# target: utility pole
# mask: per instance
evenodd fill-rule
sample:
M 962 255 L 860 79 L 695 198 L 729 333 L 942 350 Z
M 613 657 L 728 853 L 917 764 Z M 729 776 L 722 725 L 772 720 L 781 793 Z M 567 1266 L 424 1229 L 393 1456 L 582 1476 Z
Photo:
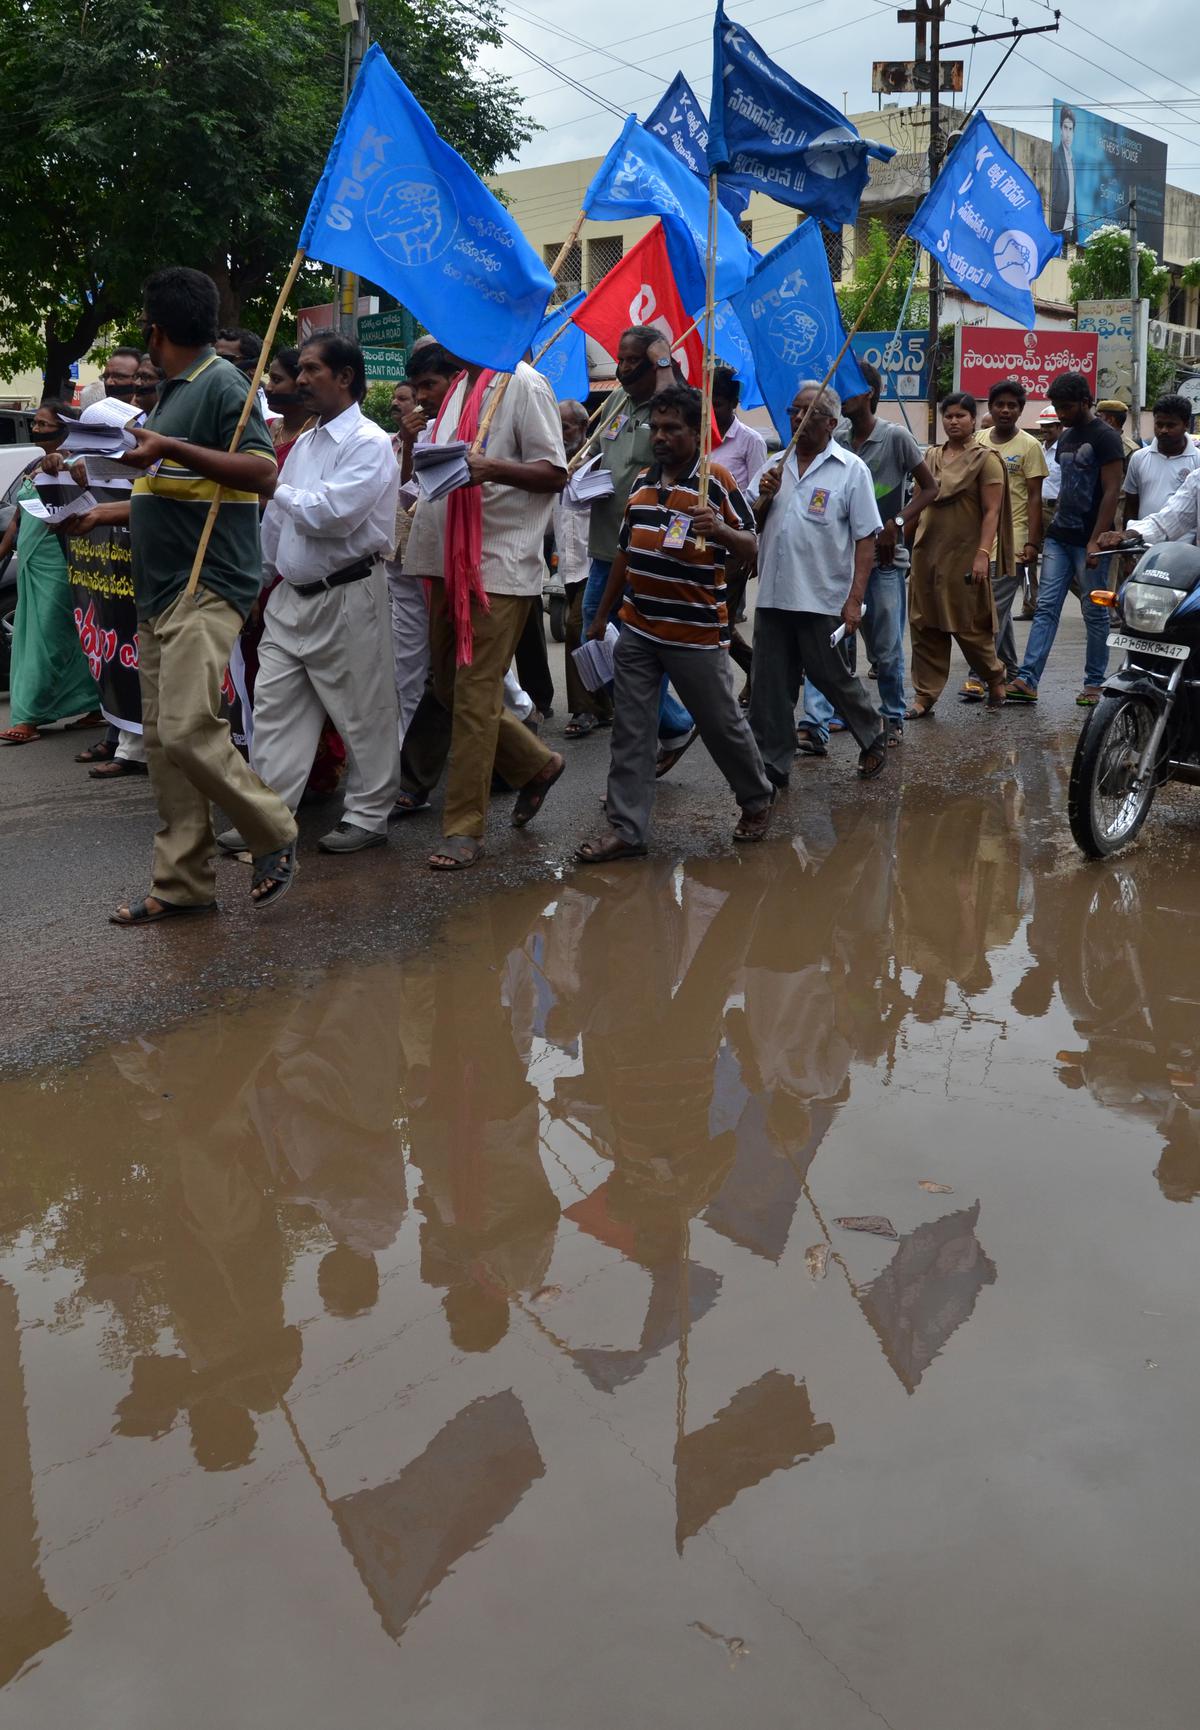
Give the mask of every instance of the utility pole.
M 340 21 L 346 28 L 343 92 L 343 109 L 357 78 L 368 44 L 368 35 L 365 0 L 338 0 Z M 355 339 L 357 335 L 357 308 L 359 296 L 359 281 L 356 273 L 339 268 L 337 272 L 337 286 L 335 300 L 335 328 L 344 336 Z
M 1131 413 L 1133 420 L 1131 436 L 1141 443 L 1141 417 L 1144 393 L 1143 376 L 1144 358 L 1141 352 L 1140 330 L 1139 257 L 1136 190 L 1130 196 L 1128 209 L 1130 246 L 1130 289 L 1132 320 L 1131 343 L 1132 396 Z
M 918 68 L 927 68 L 929 96 L 928 178 L 930 189 L 936 179 L 941 160 L 940 102 L 941 52 L 940 27 L 950 0 L 917 0 L 916 5 L 898 12 L 898 20 L 915 24 L 915 60 Z M 940 322 L 940 270 L 936 259 L 929 254 L 928 271 L 929 309 L 927 347 L 929 362 L 928 408 L 928 439 L 931 444 L 936 442 L 937 414 L 938 335 Z M 924 82 L 919 71 L 917 80 Z

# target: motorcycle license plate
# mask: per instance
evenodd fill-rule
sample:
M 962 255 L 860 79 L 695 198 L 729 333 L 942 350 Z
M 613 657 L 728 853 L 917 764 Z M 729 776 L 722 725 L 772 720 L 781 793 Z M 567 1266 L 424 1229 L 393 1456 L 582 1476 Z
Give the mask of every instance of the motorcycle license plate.
M 1175 660 L 1187 660 L 1191 651 L 1187 645 L 1160 641 L 1143 637 L 1134 637 L 1120 632 L 1110 632 L 1107 638 L 1108 647 L 1154 655 Z

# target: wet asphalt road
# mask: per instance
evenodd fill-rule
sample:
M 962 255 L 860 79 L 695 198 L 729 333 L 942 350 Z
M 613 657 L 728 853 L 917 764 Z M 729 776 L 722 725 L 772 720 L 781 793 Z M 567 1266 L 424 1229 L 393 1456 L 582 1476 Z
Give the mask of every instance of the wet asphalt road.
M 338 819 L 337 799 L 301 808 L 301 877 L 284 906 L 262 918 L 250 912 L 248 867 L 221 861 L 219 919 L 132 932 L 111 926 L 105 917 L 119 902 L 145 894 L 155 811 L 145 778 L 97 784 L 72 758 L 93 736 L 50 731 L 41 743 L 0 753 L 0 844 L 6 900 L 0 997 L 0 1074 L 78 1056 L 100 1044 L 171 1025 L 206 1006 L 343 961 L 403 956 L 428 940 L 444 916 L 483 894 L 576 871 L 572 849 L 596 829 L 609 751 L 606 732 L 572 743 L 560 738 L 566 716 L 559 707 L 545 729 L 547 742 L 567 753 L 569 768 L 533 825 L 522 833 L 510 829 L 510 798 L 494 799 L 485 864 L 459 876 L 435 876 L 423 864 L 437 834 L 436 811 L 393 824 L 388 847 L 345 860 L 321 855 L 314 843 Z M 1007 773 L 1009 763 L 1031 748 L 1056 767 L 1039 804 L 1027 802 L 1026 820 L 1071 852 L 1065 824 L 1065 776 L 1082 715 L 1073 705 L 1082 650 L 1082 624 L 1067 614 L 1037 709 L 991 717 L 952 698 L 965 669 L 957 659 L 935 722 L 913 726 L 883 779 L 864 789 L 855 781 L 853 740 L 836 736 L 826 761 L 798 760 L 788 798 L 778 806 L 775 834 L 798 833 L 836 807 L 916 797 L 929 804 Z M 737 809 L 699 744 L 659 790 L 654 851 L 679 856 L 728 852 Z M 562 648 L 551 644 L 552 669 L 560 692 Z
M 535 828 L 514 836 L 498 802 L 487 866 L 460 878 L 431 878 L 422 864 L 434 823 L 412 819 L 388 849 L 345 862 L 308 853 L 298 889 L 269 922 L 248 910 L 246 867 L 221 865 L 225 917 L 202 925 L 120 932 L 103 921 L 114 900 L 143 888 L 151 812 L 145 784 L 82 785 L 64 738 L 0 756 L 7 901 L 4 1020 L 9 1073 L 0 1083 L 0 1720 L 7 1730 L 318 1730 L 399 1720 L 420 1730 L 781 1730 L 1192 1730 L 1200 1684 L 1194 1625 L 1200 1361 L 1195 1268 L 1200 1176 L 1200 794 L 1172 789 L 1128 855 L 1096 867 L 1078 858 L 1063 820 L 1081 634 L 1070 621 L 1037 713 L 958 708 L 914 729 L 881 781 L 860 789 L 848 740 L 798 770 L 767 845 L 735 851 L 730 806 L 698 747 L 664 791 L 650 860 L 576 870 L 569 853 L 596 820 L 607 745 L 585 740 Z M 306 813 L 309 842 L 335 813 Z

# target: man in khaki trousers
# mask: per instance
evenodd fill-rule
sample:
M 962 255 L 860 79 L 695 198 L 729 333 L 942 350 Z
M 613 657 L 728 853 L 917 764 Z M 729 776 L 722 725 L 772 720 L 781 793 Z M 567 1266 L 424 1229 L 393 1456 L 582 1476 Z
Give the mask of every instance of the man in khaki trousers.
M 418 503 L 406 554 L 406 570 L 431 580 L 430 643 L 432 681 L 437 702 L 452 713 L 442 841 L 428 861 L 433 870 L 459 870 L 473 865 L 481 855 L 493 766 L 510 786 L 520 789 L 512 820 L 520 828 L 533 818 L 565 766 L 561 755 L 549 751 L 503 707 L 504 678 L 532 604 L 541 604 L 545 538 L 554 498 L 567 480 L 560 414 L 550 385 L 524 361 L 508 379 L 496 374 L 483 390 L 479 425 L 487 428 L 483 450 L 468 455 L 472 483 L 481 489 L 482 525 L 481 583 L 489 605 L 472 607 L 472 660 L 459 667 L 445 581 L 446 502 L 423 499 Z M 468 392 L 480 377 L 481 368 L 468 365 L 447 394 L 433 442 L 444 443 L 459 436 L 459 422 Z
M 264 908 L 286 892 L 294 878 L 297 826 L 286 806 L 250 769 L 232 743 L 228 723 L 220 714 L 223 681 L 233 643 L 262 586 L 258 495 L 273 492 L 276 475 L 272 445 L 258 410 L 253 406 L 236 450 L 229 449 L 245 401 L 246 382 L 235 367 L 215 354 L 219 302 L 215 283 L 198 271 L 176 266 L 157 273 L 146 282 L 143 328 L 149 353 L 167 375 L 160 400 L 125 461 L 142 472 L 134 485 L 131 507 L 133 576 L 139 616 L 139 665 L 147 762 L 159 812 L 150 891 L 142 901 L 123 905 L 110 918 L 129 927 L 216 909 L 216 882 L 211 803 L 218 803 L 233 819 L 254 857 L 253 903 Z M 194 596 L 185 591 L 209 505 L 219 489 L 221 502 Z

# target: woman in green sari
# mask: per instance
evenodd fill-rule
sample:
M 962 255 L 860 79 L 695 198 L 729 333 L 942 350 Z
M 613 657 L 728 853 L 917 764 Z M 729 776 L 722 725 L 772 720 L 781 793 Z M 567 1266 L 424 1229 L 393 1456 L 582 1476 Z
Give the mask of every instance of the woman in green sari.
M 0 736 L 3 745 L 21 745 L 39 739 L 39 726 L 71 716 L 87 715 L 89 721 L 102 719 L 96 710 L 97 690 L 79 642 L 63 546 L 56 532 L 18 508 L 0 540 L 0 558 L 17 542 L 18 594 L 13 633 L 10 681 L 11 725 Z M 54 404 L 42 403 L 35 415 L 31 437 L 47 451 L 57 450 L 64 430 Z M 40 462 L 27 469 L 19 497 L 33 500 L 39 495 L 32 481 Z

